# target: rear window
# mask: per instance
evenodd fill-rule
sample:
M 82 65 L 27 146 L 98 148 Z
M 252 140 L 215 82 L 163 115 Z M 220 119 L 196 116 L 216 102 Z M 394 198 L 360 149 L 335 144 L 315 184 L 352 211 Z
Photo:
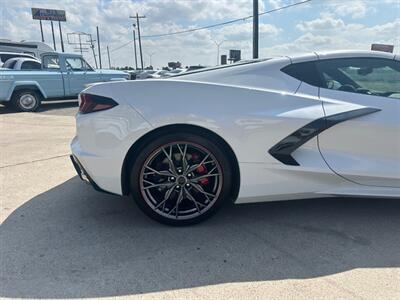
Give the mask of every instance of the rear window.
M 41 69 L 41 64 L 37 62 L 31 61 L 26 61 L 24 62 L 23 62 L 21 66 L 21 71 L 22 69 L 25 70 L 34 70 Z
M 280 70 L 288 75 L 306 83 L 314 86 L 321 87 L 322 85 L 322 81 L 317 70 L 316 63 L 314 62 L 304 62 L 300 63 L 297 63 L 289 65 Z

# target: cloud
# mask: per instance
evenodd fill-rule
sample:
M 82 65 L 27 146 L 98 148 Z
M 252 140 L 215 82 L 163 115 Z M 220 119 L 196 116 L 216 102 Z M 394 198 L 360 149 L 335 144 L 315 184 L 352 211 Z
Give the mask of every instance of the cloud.
M 270 47 L 265 47 L 260 51 L 264 56 L 277 55 L 283 55 L 325 50 L 339 50 L 341 49 L 348 50 L 352 49 L 357 50 L 369 50 L 372 43 L 394 44 L 397 52 L 400 46 L 398 37 L 400 36 L 400 18 L 394 20 L 394 21 L 369 27 L 365 25 L 354 23 L 346 24 L 343 20 L 326 19 L 318 19 L 307 22 L 301 22 L 298 27 L 305 32 L 301 36 L 289 42 Z
M 345 27 L 345 23 L 340 19 L 335 19 L 330 16 L 325 16 L 327 17 L 318 18 L 311 21 L 303 21 L 296 25 L 296 29 L 300 30 L 301 31 L 322 31 L 333 30 L 342 29 Z
M 350 3 L 345 1 L 334 6 L 334 13 L 340 16 L 351 16 L 351 18 L 356 19 L 365 17 L 367 13 L 368 10 L 370 14 L 376 10 L 371 6 L 367 8 L 367 6 L 366 2 L 359 0 L 354 0 Z

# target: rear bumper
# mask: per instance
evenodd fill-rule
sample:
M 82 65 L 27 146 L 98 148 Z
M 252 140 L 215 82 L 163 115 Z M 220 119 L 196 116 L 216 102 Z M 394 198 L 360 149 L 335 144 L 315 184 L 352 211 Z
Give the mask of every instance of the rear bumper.
M 106 191 L 100 188 L 95 182 L 88 174 L 82 165 L 79 161 L 76 156 L 72 155 L 70 155 L 70 158 L 73 165 L 77 173 L 81 180 L 91 185 L 97 191 L 109 194 L 117 195 L 116 194 Z

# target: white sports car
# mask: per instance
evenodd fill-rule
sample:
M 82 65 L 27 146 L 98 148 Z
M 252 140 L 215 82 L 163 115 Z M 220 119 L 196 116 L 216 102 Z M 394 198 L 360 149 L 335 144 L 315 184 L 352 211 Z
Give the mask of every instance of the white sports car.
M 238 203 L 334 196 L 389 197 L 400 197 L 400 56 L 388 53 L 364 51 L 341 51 L 251 61 L 192 72 L 165 80 L 115 82 L 95 85 L 80 94 L 80 112 L 76 115 L 77 133 L 71 144 L 73 163 L 82 179 L 89 181 L 96 189 L 120 195 L 131 195 L 141 209 L 151 217 L 161 222 L 174 225 L 187 225 L 206 219 L 225 203 L 231 201 Z

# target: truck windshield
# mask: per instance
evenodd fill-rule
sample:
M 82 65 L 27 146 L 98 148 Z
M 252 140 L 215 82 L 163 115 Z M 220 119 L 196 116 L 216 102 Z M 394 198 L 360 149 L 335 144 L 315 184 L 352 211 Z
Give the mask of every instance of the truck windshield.
M 74 71 L 82 71 L 93 70 L 89 64 L 86 61 L 79 57 L 72 57 L 66 59 L 66 66 Z

